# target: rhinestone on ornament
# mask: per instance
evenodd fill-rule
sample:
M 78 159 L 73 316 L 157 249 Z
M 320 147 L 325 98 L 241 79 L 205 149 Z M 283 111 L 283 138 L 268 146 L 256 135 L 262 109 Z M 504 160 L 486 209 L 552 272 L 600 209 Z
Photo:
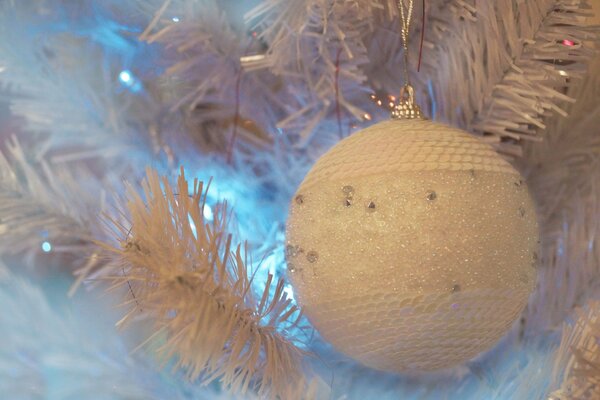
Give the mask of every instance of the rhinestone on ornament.
M 375 203 L 372 201 L 370 201 L 367 205 L 367 211 L 372 213 L 373 212 L 375 211 L 376 207 Z
M 352 186 L 348 185 L 347 185 L 343 187 L 342 190 L 347 196 L 352 196 L 354 193 L 354 188 Z
M 353 201 L 354 189 L 352 186 L 347 185 L 342 188 L 343 192 L 346 196 L 344 204 L 346 207 L 350 207 L 352 205 Z
M 298 253 L 302 252 L 302 248 L 301 250 L 299 246 L 290 245 L 287 245 L 286 248 L 285 252 L 287 257 L 295 257 L 299 254 Z
M 315 251 L 309 251 L 307 254 L 307 259 L 310 263 L 314 263 L 318 261 L 319 256 L 317 252 Z

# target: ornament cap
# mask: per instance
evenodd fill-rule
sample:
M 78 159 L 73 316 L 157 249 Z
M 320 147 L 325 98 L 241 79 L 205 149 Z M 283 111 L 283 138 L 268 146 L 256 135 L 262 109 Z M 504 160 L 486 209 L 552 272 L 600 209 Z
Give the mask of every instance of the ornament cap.
M 422 113 L 420 108 L 414 101 L 414 90 L 411 86 L 407 84 L 401 88 L 400 93 L 398 104 L 393 107 L 391 114 L 391 119 L 397 120 L 414 119 L 425 119 Z

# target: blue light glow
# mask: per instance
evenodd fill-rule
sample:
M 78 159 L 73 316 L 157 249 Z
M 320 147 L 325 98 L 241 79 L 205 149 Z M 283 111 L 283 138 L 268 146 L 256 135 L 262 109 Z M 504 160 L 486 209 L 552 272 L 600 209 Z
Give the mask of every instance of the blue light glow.
M 254 277 L 252 284 L 254 291 L 262 295 L 269 274 L 272 274 L 275 281 L 286 276 L 286 266 L 284 254 L 284 244 L 285 237 L 283 229 L 287 209 L 283 207 L 275 207 L 274 204 L 288 201 L 285 193 L 279 192 L 276 187 L 252 185 L 252 175 L 245 171 L 237 171 L 221 165 L 217 161 L 205 162 L 201 167 L 184 171 L 188 179 L 197 178 L 206 185 L 210 181 L 203 213 L 205 223 L 213 221 L 217 216 L 216 205 L 225 201 L 233 222 L 228 226 L 229 232 L 233 234 L 233 243 L 241 243 L 248 241 L 250 257 L 253 261 L 248 264 Z M 289 286 L 284 289 L 289 299 L 294 297 L 293 289 Z
M 557 253 L 559 256 L 563 256 L 565 251 L 564 246 L 562 239 L 563 238 L 559 238 L 558 243 Z
M 130 72 L 131 71 L 125 70 L 119 74 L 119 77 L 120 81 L 126 85 L 128 85 L 132 80 L 132 76 Z
M 181 20 L 177 17 L 173 17 L 172 20 L 174 22 L 178 22 Z
M 436 105 L 433 85 L 431 80 L 429 80 L 428 83 L 428 87 L 429 97 L 431 100 L 431 119 L 434 120 L 436 119 L 437 106 Z
M 127 70 L 122 70 L 119 75 L 119 80 L 122 84 L 124 86 L 130 90 L 135 93 L 141 91 L 143 87 L 140 81 L 135 77 L 131 71 Z
M 295 301 L 294 293 L 293 288 L 290 284 L 286 284 L 283 289 L 286 294 L 287 298 L 292 300 Z
M 47 253 L 51 251 L 52 250 L 52 246 L 49 241 L 44 241 L 42 244 L 42 250 Z
M 203 210 L 203 214 L 204 218 L 208 221 L 212 221 L 214 217 L 212 209 L 209 205 L 205 205 Z

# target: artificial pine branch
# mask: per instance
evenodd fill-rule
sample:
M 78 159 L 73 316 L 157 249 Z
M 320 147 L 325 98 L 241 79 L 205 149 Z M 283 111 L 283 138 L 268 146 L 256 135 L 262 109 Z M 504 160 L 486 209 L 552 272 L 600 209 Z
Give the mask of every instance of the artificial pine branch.
M 495 136 L 498 140 L 497 147 L 501 151 L 516 155 L 522 155 L 521 140 L 535 140 L 538 130 L 547 128 L 543 119 L 554 112 L 565 116 L 564 103 L 575 101 L 563 93 L 572 82 L 582 78 L 586 70 L 585 64 L 594 55 L 594 51 L 586 42 L 598 40 L 598 30 L 584 26 L 586 14 L 586 0 L 564 0 L 548 2 L 538 0 L 538 9 L 544 13 L 536 28 L 536 19 L 526 26 L 533 26 L 533 37 L 522 36 L 519 42 L 523 46 L 522 50 L 514 55 L 501 80 L 494 84 L 492 92 L 484 99 L 481 107 L 468 126 L 470 130 L 485 135 Z M 510 17 L 503 16 L 503 25 L 501 30 L 510 38 L 510 31 L 513 27 Z M 509 43 L 510 47 L 518 44 Z
M 291 105 L 289 114 L 277 122 L 277 127 L 293 132 L 298 132 L 301 138 L 299 145 L 305 145 L 315 136 L 325 136 L 333 134 L 338 137 L 347 135 L 347 123 L 341 114 L 351 116 L 353 121 L 362 120 L 367 113 L 363 105 L 355 99 L 368 100 L 363 86 L 367 78 L 362 69 L 369 61 L 367 48 L 364 41 L 364 35 L 374 29 L 375 23 L 383 7 L 378 0 L 353 0 L 349 1 L 305 0 L 291 2 L 283 0 L 265 0 L 246 15 L 246 19 L 260 32 L 260 36 L 269 44 L 268 55 L 272 71 L 290 85 L 298 88 L 293 93 L 299 100 Z M 328 118 L 337 119 L 335 124 L 324 125 Z
M 563 94 L 567 87 L 584 76 L 587 62 L 594 53 L 589 43 L 597 38 L 598 28 L 584 26 L 588 7 L 585 0 L 534 0 L 525 2 L 513 0 L 475 1 L 450 0 L 429 2 L 421 73 L 416 73 L 414 60 L 411 78 L 419 98 L 432 118 L 445 121 L 481 135 L 503 152 L 512 155 L 521 155 L 522 140 L 539 140 L 536 136 L 539 129 L 545 127 L 543 119 L 552 113 L 564 114 L 564 104 L 573 100 Z M 377 90 L 395 91 L 401 83 L 398 57 L 401 51 L 396 35 L 390 32 L 394 25 L 387 29 L 376 30 L 369 43 L 370 57 L 367 73 L 371 86 Z M 417 54 L 416 40 L 412 40 L 411 54 Z M 563 40 L 571 40 L 575 46 L 563 45 Z M 417 22 L 413 36 L 421 30 Z
M 45 240 L 52 244 L 54 253 L 70 254 L 75 260 L 75 265 L 80 266 L 83 261 L 95 252 L 96 247 L 93 242 L 93 229 L 96 212 L 102 210 L 103 204 L 96 191 L 83 191 L 80 185 L 84 181 L 96 189 L 103 184 L 81 165 L 75 175 L 67 165 L 58 166 L 50 164 L 41 158 L 36 162 L 32 161 L 16 137 L 12 137 L 5 145 L 5 155 L 0 151 L 0 257 L 11 256 L 18 256 L 26 263 L 41 252 L 41 245 Z M 96 264 L 93 257 L 86 265 Z
M 586 307 L 578 312 L 578 319 L 573 325 L 565 324 L 561 343 L 555 361 L 554 381 L 562 379 L 559 389 L 552 393 L 548 400 L 562 400 L 595 399 L 600 398 L 600 301 L 589 302 Z
M 157 370 L 156 362 L 146 354 L 130 354 L 127 350 L 128 339 L 118 333 L 111 322 L 113 315 L 109 299 L 104 298 L 102 302 L 92 301 L 90 293 L 78 293 L 75 301 L 65 297 L 63 292 L 51 287 L 58 284 L 62 288 L 61 279 L 53 279 L 53 285 L 38 286 L 20 274 L 11 274 L 0 265 L 0 303 L 8 311 L 0 314 L 0 328 L 3 339 L 0 343 L 0 391 L 3 399 L 76 399 L 97 400 L 106 399 L 153 400 L 163 399 L 174 400 L 206 399 L 215 400 L 235 400 L 217 387 L 205 388 L 183 381 L 179 376 Z M 252 396 L 243 400 L 255 400 Z
M 532 143 L 525 147 L 525 155 L 520 163 L 528 178 L 529 185 L 536 200 L 542 233 L 539 282 L 538 288 L 532 298 L 527 314 L 528 329 L 532 329 L 534 334 L 555 327 L 571 314 L 573 308 L 584 304 L 590 298 L 600 293 L 600 267 L 598 263 L 600 256 L 600 221 L 594 216 L 600 213 L 600 188 L 597 183 L 600 176 L 600 141 L 597 121 L 600 116 L 600 76 L 590 73 L 585 80 L 581 81 L 569 91 L 568 95 L 578 100 L 575 104 L 568 107 L 569 117 L 556 116 L 548 121 L 548 128 L 544 134 L 544 141 Z M 590 65 L 591 70 L 600 68 L 600 59 Z
M 5 97 L 6 88 L 10 89 L 8 103 L 12 115 L 21 119 L 24 133 L 31 134 L 37 139 L 44 138 L 43 151 L 65 153 L 68 148 L 69 160 L 97 160 L 126 155 L 130 157 L 132 152 L 141 153 L 153 146 L 155 154 L 162 143 L 159 137 L 148 135 L 157 129 L 148 128 L 160 125 L 159 105 L 149 95 L 138 80 L 135 94 L 132 89 L 136 78 L 134 72 L 130 71 L 129 88 L 119 77 L 125 66 L 131 63 L 130 54 L 140 53 L 145 50 L 127 39 L 126 27 L 108 19 L 106 13 L 86 14 L 76 19 L 67 16 L 85 10 L 81 4 L 68 4 L 54 0 L 31 2 L 0 2 L 0 100 Z M 66 18 L 62 25 L 56 21 Z
M 158 5 L 154 16 L 139 39 L 151 43 L 162 44 L 164 55 L 169 61 L 162 81 L 168 89 L 164 100 L 170 110 L 182 118 L 184 127 L 203 151 L 231 151 L 238 148 L 237 141 L 245 142 L 262 149 L 271 142 L 271 136 L 264 132 L 272 132 L 276 130 L 275 122 L 285 114 L 284 107 L 290 97 L 280 80 L 267 70 L 270 65 L 269 58 L 264 57 L 263 43 L 254 35 L 233 25 L 231 19 L 215 0 L 190 1 L 186 0 L 172 0 Z M 167 15 L 182 15 L 176 23 Z M 245 62 L 245 56 L 253 61 Z
M 255 298 L 253 291 L 253 277 L 248 275 L 248 261 L 245 250 L 240 246 L 232 248 L 232 238 L 226 231 L 228 215 L 226 204 L 215 207 L 213 222 L 205 220 L 203 210 L 206 199 L 207 188 L 196 179 L 190 187 L 182 170 L 175 187 L 171 187 L 165 177 L 161 179 L 155 171 L 148 170 L 143 186 L 145 200 L 130 187 L 128 207 L 131 225 L 129 229 L 116 222 L 115 226 L 120 232 L 120 247 L 104 244 L 112 259 L 96 276 L 107 278 L 116 286 L 127 287 L 129 312 L 118 324 L 123 324 L 141 316 L 151 318 L 155 324 L 155 335 L 166 334 L 165 342 L 159 347 L 159 354 L 166 361 L 175 358 L 177 366 L 182 368 L 191 380 L 199 379 L 205 385 L 217 379 L 234 392 L 246 393 L 249 388 L 255 389 L 260 396 L 285 399 L 301 398 L 306 388 L 301 359 L 303 352 L 285 337 L 287 330 L 298 327 L 301 316 L 297 308 L 285 294 L 283 280 L 273 284 L 270 274 L 260 298 Z
M 203 1 L 201 13 L 187 0 L 172 0 L 168 10 L 186 10 L 191 19 L 175 23 L 156 16 L 143 38 L 161 43 L 168 49 L 176 49 L 179 60 L 169 68 L 169 75 L 177 82 L 186 82 L 185 86 L 177 84 L 175 106 L 181 106 L 194 116 L 196 127 L 208 121 L 232 121 L 236 129 L 246 115 L 259 130 L 238 130 L 251 142 L 261 144 L 266 140 L 260 128 L 270 132 L 277 128 L 300 134 L 300 147 L 315 137 L 327 143 L 330 136 L 347 135 L 350 124 L 371 117 L 373 106 L 368 100 L 369 87 L 395 95 L 401 84 L 401 49 L 396 18 L 397 6 L 396 1 L 345 1 L 305 0 L 296 2 L 264 0 L 245 16 L 266 47 L 265 53 L 249 45 L 249 39 L 230 29 L 224 15 L 212 1 Z M 586 5 L 585 0 L 533 0 L 525 3 L 511 0 L 478 3 L 453 0 L 428 3 L 422 71 L 417 74 L 415 56 L 411 70 L 412 80 L 421 100 L 432 116 L 481 134 L 505 153 L 516 155 L 521 153 L 519 140 L 536 139 L 536 129 L 544 127 L 543 118 L 551 111 L 561 113 L 564 101 L 572 101 L 561 92 L 569 83 L 583 75 L 584 65 L 592 53 L 587 41 L 595 38 L 594 32 L 583 26 Z M 419 19 L 415 17 L 411 54 L 418 54 L 418 37 L 422 29 Z M 207 128 L 200 136 L 211 136 L 210 142 L 217 142 L 223 128 L 231 130 L 231 125 L 221 123 L 221 129 L 214 132 Z M 254 54 L 261 60 L 246 69 L 239 59 Z M 259 103 L 276 106 L 275 110 L 266 111 Z M 562 43 L 564 39 L 573 41 L 574 47 Z
M 13 115 L 23 118 L 26 126 L 30 131 L 43 132 L 48 135 L 50 148 L 60 148 L 60 146 L 71 145 L 80 140 L 89 142 L 92 137 L 96 138 L 105 133 L 98 124 L 89 124 L 89 120 L 101 121 L 103 116 L 93 115 L 100 107 L 89 107 L 83 111 L 81 104 L 92 99 L 90 83 L 87 79 L 78 79 L 86 69 L 78 64 L 78 74 L 72 74 L 67 78 L 56 65 L 62 62 L 66 65 L 73 62 L 73 55 L 68 52 L 78 47 L 80 51 L 91 50 L 76 43 L 61 43 L 61 51 L 56 50 L 57 43 L 51 43 L 57 36 L 36 37 L 34 29 L 22 29 L 28 25 L 33 26 L 40 23 L 34 7 L 9 2 L 0 5 L 0 51 L 2 55 L 2 80 L 21 96 L 10 97 L 10 108 Z M 94 59 L 98 57 L 98 53 L 84 57 L 78 53 L 79 59 Z M 86 126 L 86 135 L 81 135 L 81 126 Z

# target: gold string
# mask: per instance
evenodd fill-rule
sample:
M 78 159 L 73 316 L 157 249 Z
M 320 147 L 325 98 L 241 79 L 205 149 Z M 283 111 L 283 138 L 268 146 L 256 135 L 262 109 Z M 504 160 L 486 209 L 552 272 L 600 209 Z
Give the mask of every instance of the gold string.
M 408 49 L 409 41 L 410 26 L 412 21 L 412 17 L 414 6 L 414 0 L 409 0 L 407 10 L 403 0 L 398 0 L 398 5 L 400 13 L 400 26 L 404 57 L 404 70 L 405 86 L 410 86 L 409 69 L 409 53 Z
M 404 56 L 404 84 L 401 89 L 398 102 L 394 107 L 391 113 L 391 119 L 424 119 L 419 107 L 414 101 L 414 90 L 410 84 L 409 69 L 409 49 L 408 51 L 410 28 L 414 5 L 414 0 L 408 0 L 408 8 L 404 5 L 404 0 L 398 0 L 398 5 L 400 17 L 400 27 Z

